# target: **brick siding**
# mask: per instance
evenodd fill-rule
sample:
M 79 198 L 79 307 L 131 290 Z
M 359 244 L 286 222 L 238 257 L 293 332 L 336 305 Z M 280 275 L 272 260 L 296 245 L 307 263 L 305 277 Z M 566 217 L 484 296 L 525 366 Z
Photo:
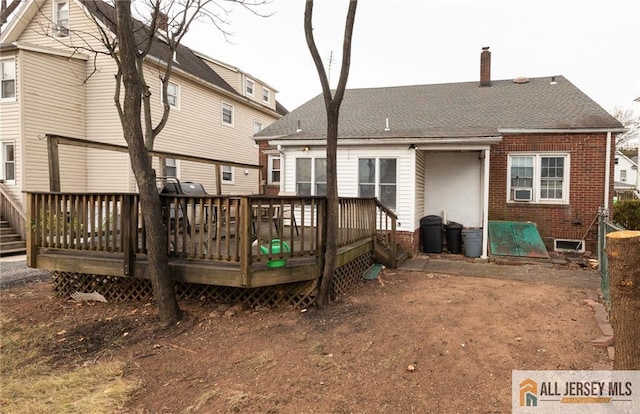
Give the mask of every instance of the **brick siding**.
M 489 197 L 489 220 L 530 221 L 536 223 L 546 245 L 549 250 L 553 250 L 553 238 L 572 239 L 581 239 L 586 236 L 586 250 L 594 251 L 597 239 L 597 223 L 590 227 L 598 212 L 598 208 L 604 204 L 603 198 L 605 179 L 606 133 L 600 134 L 583 134 L 505 135 L 501 143 L 493 145 L 491 151 Z M 507 157 L 510 152 L 536 152 L 553 151 L 570 153 L 570 174 L 569 205 L 540 204 L 534 203 L 507 203 Z M 609 204 L 613 199 L 613 190 L 614 158 L 612 148 L 609 199 Z

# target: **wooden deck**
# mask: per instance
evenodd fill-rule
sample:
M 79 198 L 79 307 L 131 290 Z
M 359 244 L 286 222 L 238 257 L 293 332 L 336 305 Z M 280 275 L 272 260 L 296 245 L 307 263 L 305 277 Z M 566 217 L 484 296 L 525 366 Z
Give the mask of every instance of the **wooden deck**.
M 325 198 L 319 197 L 272 197 L 256 196 L 238 197 L 205 195 L 197 197 L 163 195 L 165 222 L 169 243 L 168 256 L 176 281 L 223 286 L 252 288 L 318 279 L 321 275 L 324 251 Z M 28 193 L 28 219 L 31 224 L 27 238 L 27 258 L 29 266 L 51 271 L 135 278 L 144 278 L 146 267 L 146 236 L 137 194 L 38 193 Z M 395 216 L 379 204 L 376 199 L 340 199 L 340 218 L 338 267 L 372 251 L 382 235 L 388 238 L 388 246 L 395 246 Z M 273 262 L 283 261 L 281 267 L 273 267 Z

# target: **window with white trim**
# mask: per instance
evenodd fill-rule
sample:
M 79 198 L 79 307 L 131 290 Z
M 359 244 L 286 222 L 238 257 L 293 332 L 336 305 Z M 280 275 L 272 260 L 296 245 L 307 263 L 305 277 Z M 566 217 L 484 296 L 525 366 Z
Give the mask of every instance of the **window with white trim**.
M 180 96 L 180 88 L 178 84 L 172 82 L 168 82 L 167 87 L 167 103 L 172 107 L 178 109 L 180 101 L 179 102 Z
M 246 79 L 246 94 L 250 96 L 254 96 L 255 84 L 255 82 L 250 79 Z
M 253 131 L 254 135 L 258 133 L 262 130 L 262 123 L 255 121 Z
M 327 187 L 326 176 L 326 158 L 296 158 L 296 194 L 300 196 L 325 196 Z
M 569 203 L 569 154 L 558 154 L 546 153 L 528 154 L 509 154 L 508 161 L 508 186 L 507 190 L 508 201 L 517 202 L 550 203 Z
M 265 88 L 263 88 L 263 92 L 262 96 L 264 104 L 265 103 L 269 103 L 271 98 L 271 92 L 269 89 Z
M 6 59 L 0 60 L 0 84 L 1 82 L 0 88 L 1 92 L 0 96 L 0 100 L 5 101 L 14 101 L 16 98 L 16 70 L 15 57 L 10 59 Z
M 268 184 L 277 184 L 280 182 L 281 172 L 281 157 L 278 155 L 268 155 Z
M 53 11 L 54 29 L 53 34 L 57 37 L 65 37 L 69 35 L 69 0 L 53 0 Z
M 225 183 L 233 183 L 233 167 L 227 165 L 223 165 L 221 173 L 222 173 L 222 182 Z
M 222 122 L 224 125 L 228 125 L 232 126 L 233 124 L 233 106 L 229 104 L 223 102 L 222 105 Z
M 6 181 L 15 181 L 15 146 L 14 142 L 2 142 L 2 152 L 1 156 L 2 164 L 2 176 L 0 177 Z
M 626 182 L 627 180 L 627 170 L 620 170 L 620 181 L 622 182 Z
M 397 189 L 397 159 L 393 158 L 362 158 L 358 160 L 358 189 L 359 197 L 377 197 L 383 205 L 391 209 L 396 209 Z
M 177 161 L 175 158 L 166 158 L 165 161 L 165 176 L 168 177 L 176 177 L 178 176 L 178 172 Z

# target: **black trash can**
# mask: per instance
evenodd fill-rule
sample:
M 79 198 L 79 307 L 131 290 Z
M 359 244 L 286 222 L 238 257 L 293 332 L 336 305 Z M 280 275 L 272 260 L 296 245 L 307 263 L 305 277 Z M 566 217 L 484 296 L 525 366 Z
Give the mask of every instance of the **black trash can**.
M 456 254 L 460 254 L 462 250 L 461 251 L 462 241 L 462 233 L 463 225 L 459 223 L 455 222 L 450 222 L 445 226 L 446 232 L 446 236 L 447 248 L 449 253 Z
M 435 215 L 429 215 L 424 217 L 420 220 L 421 234 L 423 251 L 426 253 L 442 253 L 442 217 Z

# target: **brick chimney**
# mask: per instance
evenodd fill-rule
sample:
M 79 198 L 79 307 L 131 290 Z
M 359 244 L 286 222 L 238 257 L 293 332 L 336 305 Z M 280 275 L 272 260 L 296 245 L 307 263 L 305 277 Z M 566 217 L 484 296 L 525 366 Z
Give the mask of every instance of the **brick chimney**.
M 483 47 L 482 50 L 481 55 L 480 82 L 480 86 L 483 87 L 487 86 L 491 86 L 491 52 L 489 51 L 489 47 Z

